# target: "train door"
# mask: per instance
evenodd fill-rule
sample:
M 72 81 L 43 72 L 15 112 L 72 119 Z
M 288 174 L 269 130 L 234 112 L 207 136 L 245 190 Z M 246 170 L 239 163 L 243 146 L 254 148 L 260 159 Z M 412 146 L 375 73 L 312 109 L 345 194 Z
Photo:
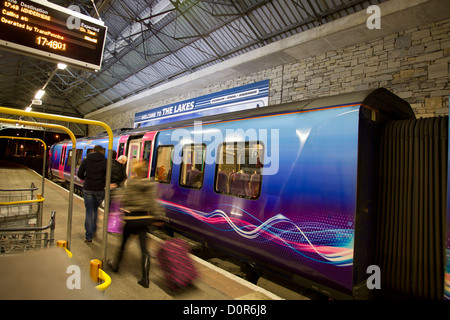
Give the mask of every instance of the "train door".
M 128 160 L 126 166 L 126 171 L 129 178 L 133 178 L 132 171 L 132 164 L 134 160 L 143 161 L 147 161 L 149 165 L 149 177 L 151 173 L 152 158 L 153 154 L 153 141 L 155 136 L 157 132 L 155 131 L 153 132 L 148 132 L 141 136 L 130 139 L 128 143 L 128 155 L 127 153 Z
M 126 146 L 129 136 L 130 135 L 125 135 L 127 136 L 121 136 L 119 139 L 117 151 L 117 157 L 121 156 L 122 155 L 126 155 L 126 151 L 127 145 Z
M 142 138 L 138 139 L 134 139 L 130 141 L 129 141 L 127 166 L 126 170 L 128 178 L 132 178 L 133 176 L 131 171 L 132 167 L 132 163 L 136 160 L 140 160 L 141 152 Z
M 61 152 L 60 160 L 58 170 L 60 179 L 64 179 L 64 171 L 65 161 L 67 150 L 67 148 L 68 144 L 63 144 Z

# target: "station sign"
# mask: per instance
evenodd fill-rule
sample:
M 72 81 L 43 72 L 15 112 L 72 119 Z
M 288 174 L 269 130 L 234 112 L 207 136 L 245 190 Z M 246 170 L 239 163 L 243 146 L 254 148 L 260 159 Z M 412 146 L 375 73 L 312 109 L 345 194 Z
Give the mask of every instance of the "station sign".
M 0 47 L 24 54 L 33 56 L 43 59 L 58 62 L 62 62 L 73 66 L 91 70 L 99 70 L 101 65 L 107 28 L 102 21 L 44 0 L 3 0 L 0 5 Z
M 268 105 L 269 87 L 269 80 L 264 80 L 258 82 L 230 89 L 187 100 L 141 112 L 135 114 L 134 124 L 134 128 L 151 126 L 185 120 L 194 119 L 207 116 L 264 107 Z

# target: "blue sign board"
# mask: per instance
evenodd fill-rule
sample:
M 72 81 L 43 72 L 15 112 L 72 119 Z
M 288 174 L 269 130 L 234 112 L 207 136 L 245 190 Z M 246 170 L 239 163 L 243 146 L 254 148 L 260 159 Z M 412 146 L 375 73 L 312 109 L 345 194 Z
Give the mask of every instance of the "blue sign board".
M 225 113 L 268 106 L 269 80 L 265 80 L 254 83 L 191 99 L 160 107 L 135 114 L 134 127 L 144 127 L 184 120 L 193 119 L 210 115 Z
M 447 206 L 446 229 L 446 252 L 445 265 L 444 288 L 444 300 L 450 300 L 450 170 L 448 170 L 447 193 Z M 450 168 L 450 130 L 449 133 L 449 146 L 448 168 Z M 450 111 L 450 95 L 449 97 L 449 113 Z

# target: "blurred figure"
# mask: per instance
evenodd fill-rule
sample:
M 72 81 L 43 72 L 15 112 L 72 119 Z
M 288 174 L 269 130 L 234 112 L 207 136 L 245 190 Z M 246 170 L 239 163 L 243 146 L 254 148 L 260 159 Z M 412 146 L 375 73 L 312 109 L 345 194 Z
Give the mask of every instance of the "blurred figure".
M 123 155 L 121 155 L 117 160 L 123 167 L 124 172 L 125 176 L 124 185 L 126 181 L 126 179 L 128 179 L 127 172 L 126 173 L 127 169 L 126 163 L 128 159 L 127 156 Z
M 118 162 L 124 166 L 125 166 L 125 165 L 127 161 L 127 156 L 123 155 L 121 155 L 117 160 Z
M 123 193 L 121 203 L 121 207 L 124 212 L 124 218 L 125 224 L 123 230 L 123 237 L 121 246 L 115 262 L 108 260 L 107 264 L 114 272 L 118 272 L 126 243 L 131 234 L 138 234 L 142 256 L 141 268 L 142 272 L 142 277 L 137 283 L 148 289 L 149 285 L 149 277 L 150 259 L 146 244 L 147 238 L 146 234 L 151 223 L 156 220 L 162 220 L 164 217 L 164 212 L 157 202 L 156 195 L 156 184 L 147 178 L 148 162 L 140 162 L 136 161 L 132 166 L 135 178 L 130 179 Z
M 126 174 L 126 170 L 124 166 L 120 161 L 115 159 L 117 155 L 117 151 L 112 151 L 112 157 L 111 178 L 111 184 L 110 186 L 111 190 L 115 188 L 122 187 L 124 182 L 127 178 Z
M 124 183 L 127 177 L 126 174 L 126 169 L 116 158 L 117 154 L 116 151 L 112 151 L 111 183 L 110 184 L 110 202 L 108 222 L 108 232 L 118 233 L 122 233 L 123 221 L 123 214 L 120 210 L 121 189 L 124 185 Z
M 97 228 L 97 224 L 98 208 L 105 196 L 105 189 L 107 161 L 104 154 L 104 147 L 97 145 L 93 147 L 93 152 L 87 155 L 83 160 L 76 175 L 82 180 L 84 180 L 83 189 L 83 196 L 86 210 L 85 225 L 85 242 L 91 242 L 94 234 Z

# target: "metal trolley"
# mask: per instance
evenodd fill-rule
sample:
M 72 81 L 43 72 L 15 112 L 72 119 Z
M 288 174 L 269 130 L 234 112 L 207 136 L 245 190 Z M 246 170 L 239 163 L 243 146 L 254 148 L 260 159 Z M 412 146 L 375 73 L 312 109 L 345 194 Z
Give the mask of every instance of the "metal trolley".
M 0 189 L 0 228 L 13 227 L 24 227 L 34 225 L 39 225 L 40 217 L 42 210 L 43 198 L 41 194 L 34 193 L 38 189 L 32 181 L 30 188 L 16 189 Z

